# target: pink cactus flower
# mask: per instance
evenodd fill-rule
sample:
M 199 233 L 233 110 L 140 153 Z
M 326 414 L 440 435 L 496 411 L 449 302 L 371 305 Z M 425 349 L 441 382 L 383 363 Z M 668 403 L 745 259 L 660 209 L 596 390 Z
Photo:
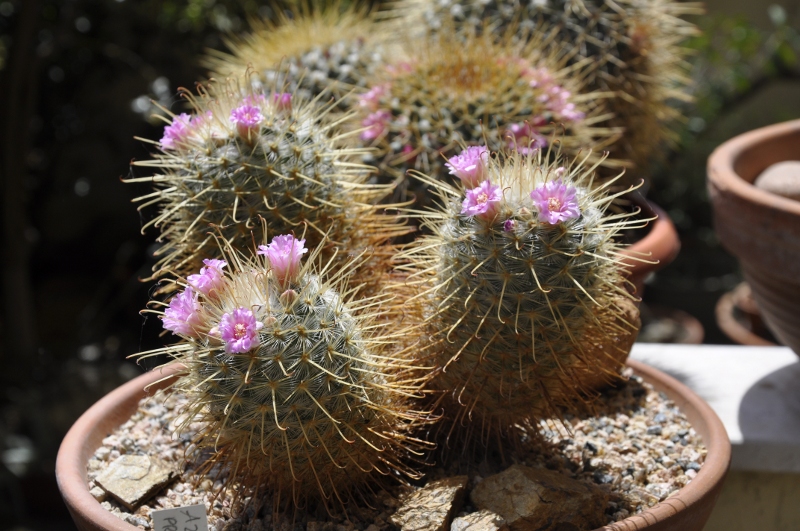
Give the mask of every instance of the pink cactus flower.
M 212 259 L 204 259 L 203 262 L 206 266 L 201 268 L 199 274 L 188 275 L 187 281 L 190 285 L 205 296 L 213 296 L 212 293 L 220 288 L 224 282 L 223 268 L 227 266 L 226 260 Z
M 200 304 L 195 293 L 190 286 L 173 297 L 165 311 L 162 320 L 162 324 L 165 329 L 177 334 L 190 337 L 197 337 L 198 334 L 196 330 L 200 323 L 199 312 L 201 308 Z
M 458 177 L 467 188 L 475 188 L 485 177 L 489 152 L 486 146 L 471 146 L 464 150 L 459 154 L 450 158 L 445 166 L 449 168 L 449 173 Z
M 280 235 L 274 237 L 269 245 L 260 245 L 257 254 L 266 255 L 273 273 L 282 287 L 286 288 L 287 284 L 295 281 L 300 269 L 300 261 L 302 257 L 308 250 L 304 247 L 305 239 L 299 240 L 292 235 Z
M 192 117 L 188 114 L 183 113 L 174 117 L 172 123 L 166 126 L 160 143 L 161 148 L 167 150 L 173 150 L 177 149 L 184 143 L 191 133 L 191 123 Z
M 259 107 L 253 105 L 245 104 L 232 110 L 230 118 L 235 125 L 240 136 L 245 139 L 250 139 L 252 135 L 258 132 L 260 124 L 264 121 L 264 117 Z
M 576 195 L 576 188 L 572 186 L 568 186 L 560 180 L 550 181 L 540 185 L 530 193 L 532 199 L 541 219 L 550 224 L 554 224 L 576 218 L 581 214 Z
M 272 99 L 273 103 L 275 107 L 278 111 L 287 112 L 291 112 L 292 108 L 292 93 L 274 93 Z
M 391 118 L 391 113 L 386 110 L 379 110 L 368 115 L 362 122 L 362 126 L 367 127 L 360 135 L 360 139 L 367 141 L 374 140 L 383 134 L 386 129 L 387 125 Z
M 534 127 L 527 123 L 521 124 L 511 124 L 506 131 L 506 136 L 509 148 L 514 149 L 522 155 L 526 155 L 531 154 L 537 150 L 547 146 L 547 141 L 545 137 L 539 133 Z
M 514 230 L 516 226 L 516 221 L 512 219 L 509 219 L 504 222 L 504 231 L 506 232 L 510 232 Z
M 252 311 L 243 307 L 239 307 L 231 313 L 224 313 L 218 327 L 220 337 L 226 344 L 226 352 L 231 353 L 244 353 L 249 351 L 259 344 L 257 332 L 264 326 L 263 323 L 257 321 Z
M 381 99 L 389 95 L 390 91 L 390 83 L 377 85 L 359 97 L 358 102 L 359 106 L 373 111 L 377 110 L 380 104 Z
M 477 216 L 485 219 L 489 219 L 494 217 L 499 202 L 504 198 L 500 186 L 493 185 L 488 180 L 482 182 L 479 186 L 466 192 L 466 197 L 462 204 L 461 214 L 465 214 L 469 216 Z

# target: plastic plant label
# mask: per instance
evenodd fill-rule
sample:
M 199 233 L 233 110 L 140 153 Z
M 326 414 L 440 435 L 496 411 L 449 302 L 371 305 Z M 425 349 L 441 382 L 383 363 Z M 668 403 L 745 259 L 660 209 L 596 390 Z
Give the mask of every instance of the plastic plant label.
M 208 531 L 208 525 L 205 504 L 196 505 L 153 511 L 151 513 L 154 531 Z

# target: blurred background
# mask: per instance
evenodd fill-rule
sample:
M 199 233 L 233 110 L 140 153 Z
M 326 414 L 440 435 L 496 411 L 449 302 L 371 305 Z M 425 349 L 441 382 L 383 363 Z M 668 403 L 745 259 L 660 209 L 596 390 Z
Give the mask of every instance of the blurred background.
M 268 0 L 0 0 L 0 209 L 2 213 L 0 353 L 0 528 L 20 530 L 74 529 L 54 481 L 54 465 L 58 445 L 73 421 L 102 395 L 145 370 L 126 356 L 162 345 L 160 321 L 138 314 L 147 302 L 150 284 L 139 281 L 150 274 L 155 233 L 140 234 L 143 219 L 130 200 L 149 191 L 149 185 L 122 184 L 120 179 L 131 176 L 130 160 L 147 158 L 151 147 L 133 137 L 159 139 L 163 126 L 152 116 L 157 110 L 152 101 L 179 112 L 178 87 L 191 87 L 205 76 L 199 60 L 208 49 L 224 49 L 225 33 L 246 31 L 250 17 L 272 17 L 288 5 Z M 742 0 L 713 0 L 706 3 L 708 14 L 694 18 L 705 34 L 691 41 L 696 103 L 686 108 L 680 143 L 654 177 L 648 196 L 670 213 L 684 243 L 678 260 L 649 280 L 645 302 L 684 310 L 703 324 L 706 343 L 729 343 L 713 320 L 716 301 L 741 281 L 735 259 L 721 249 L 714 235 L 705 187 L 705 162 L 713 148 L 732 136 L 761 126 L 800 117 L 800 0 L 785 0 L 772 4 Z M 642 339 L 663 340 L 668 336 L 653 330 Z

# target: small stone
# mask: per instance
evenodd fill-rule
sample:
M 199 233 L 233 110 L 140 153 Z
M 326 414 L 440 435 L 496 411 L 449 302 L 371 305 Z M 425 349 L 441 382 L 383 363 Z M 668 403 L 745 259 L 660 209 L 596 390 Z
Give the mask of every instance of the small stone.
M 154 457 L 129 455 L 124 455 L 115 460 L 100 474 L 95 478 L 95 482 L 99 485 L 108 493 L 129 509 L 133 509 L 143 501 L 153 495 L 175 477 L 176 471 L 171 467 Z
M 701 468 L 700 464 L 694 461 L 692 461 L 686 465 L 686 469 L 689 470 L 693 470 L 697 472 L 699 472 Z
M 103 502 L 106 498 L 106 492 L 101 488 L 97 486 L 95 486 L 90 490 L 90 494 L 99 502 Z
M 451 531 L 503 531 L 508 528 L 502 517 L 490 511 L 482 510 L 477 512 L 471 513 L 454 519 L 450 528 Z
M 650 426 L 649 428 L 648 426 L 646 433 L 649 435 L 661 435 L 662 431 L 662 427 L 660 426 Z
M 103 461 L 107 460 L 111 452 L 111 450 L 104 446 L 102 446 L 96 450 L 94 455 L 98 459 Z
M 125 521 L 130 524 L 141 528 L 148 529 L 150 528 L 150 524 L 146 519 L 139 516 L 132 515 L 128 515 L 125 517 Z
M 800 200 L 800 161 L 787 161 L 774 164 L 769 167 L 760 174 L 754 182 L 754 186 L 768 192 L 792 199 L 796 200 Z
M 433 482 L 401 499 L 401 505 L 390 519 L 391 523 L 405 531 L 447 531 L 450 527 L 452 516 L 458 512 L 462 504 L 464 491 L 468 480 L 468 476 L 457 476 Z
M 512 531 L 555 531 L 561 529 L 593 529 L 606 523 L 604 514 L 609 495 L 603 490 L 593 485 L 575 480 L 553 471 L 516 465 L 503 472 L 487 478 L 471 492 L 471 498 L 476 507 L 495 512 L 504 519 Z

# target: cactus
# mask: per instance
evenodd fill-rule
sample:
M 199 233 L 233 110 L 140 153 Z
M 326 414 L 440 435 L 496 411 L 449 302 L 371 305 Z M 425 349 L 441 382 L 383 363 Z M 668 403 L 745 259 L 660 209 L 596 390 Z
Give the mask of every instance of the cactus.
M 214 77 L 223 78 L 251 67 L 262 82 L 268 85 L 286 86 L 295 93 L 309 99 L 331 91 L 338 97 L 353 87 L 365 86 L 365 76 L 380 63 L 386 33 L 363 4 L 352 3 L 346 4 L 339 3 L 318 7 L 311 5 L 295 6 L 289 14 L 280 14 L 277 22 L 266 20 L 254 22 L 252 31 L 247 35 L 230 38 L 227 43 L 230 53 L 213 51 L 204 61 Z
M 144 227 L 159 227 L 164 244 L 159 250 L 155 277 L 169 273 L 183 277 L 201 266 L 201 259 L 219 251 L 210 226 L 218 227 L 219 235 L 237 249 L 246 249 L 254 237 L 257 242 L 263 239 L 261 218 L 266 221 L 267 236 L 294 231 L 297 235 L 304 234 L 313 248 L 327 241 L 326 257 L 334 250 L 348 254 L 373 253 L 373 260 L 366 262 L 360 280 L 369 283 L 372 274 L 381 275 L 383 261 L 394 253 L 382 244 L 408 230 L 397 218 L 383 213 L 376 203 L 391 193 L 391 187 L 368 184 L 369 168 L 359 162 L 365 151 L 347 147 L 347 139 L 335 131 L 336 123 L 327 117 L 332 105 L 322 107 L 286 92 L 267 94 L 252 89 L 249 81 L 242 88 L 239 82 L 233 80 L 200 89 L 197 96 L 183 92 L 194 108 L 194 114 L 174 115 L 158 145 L 161 151 L 153 160 L 134 162 L 138 166 L 159 168 L 160 172 L 153 176 L 127 180 L 152 182 L 157 190 L 138 199 L 142 208 L 157 204 L 161 211 Z
M 570 59 L 571 63 L 589 59 L 593 67 L 587 80 L 586 90 L 614 93 L 616 97 L 606 100 L 607 110 L 615 114 L 608 126 L 624 128 L 625 134 L 612 150 L 612 156 L 632 162 L 637 171 L 629 175 L 635 179 L 642 177 L 663 146 L 674 139 L 674 125 L 680 114 L 673 104 L 677 100 L 688 100 L 687 88 L 690 81 L 684 59 L 689 51 L 681 44 L 697 31 L 695 25 L 680 17 L 701 12 L 700 4 L 665 0 L 556 0 L 544 2 L 536 0 L 469 0 L 457 3 L 450 0 L 401 0 L 396 5 L 398 29 L 405 34 L 404 28 L 423 26 L 434 32 L 454 23 L 461 25 L 467 36 L 488 26 L 497 31 L 518 27 L 522 40 L 530 30 L 557 31 L 558 37 L 546 44 L 555 50 L 566 49 L 576 51 Z
M 431 234 L 416 241 L 403 253 L 410 279 L 415 277 L 428 308 L 431 365 L 438 368 L 429 385 L 445 395 L 445 415 L 455 427 L 464 416 L 477 417 L 472 424 L 503 433 L 516 424 L 545 417 L 559 417 L 584 396 L 605 375 L 607 382 L 631 346 L 637 326 L 625 301 L 631 298 L 625 289 L 616 235 L 620 229 L 642 224 L 623 215 L 606 215 L 605 209 L 615 196 L 607 194 L 608 184 L 597 186 L 591 181 L 598 162 L 588 163 L 588 156 L 560 167 L 560 157 L 539 151 L 522 155 L 518 151 L 490 158 L 488 151 L 468 150 L 450 164 L 466 188 L 437 183 L 443 207 L 422 217 Z
M 408 54 L 389 66 L 370 83 L 370 90 L 358 96 L 360 113 L 353 127 L 360 129 L 360 139 L 378 148 L 381 160 L 377 162 L 387 177 L 396 178 L 412 168 L 438 179 L 448 179 L 443 156 L 451 156 L 461 142 L 470 145 L 486 144 L 491 149 L 509 147 L 524 152 L 545 146 L 555 130 L 563 132 L 562 150 L 574 154 L 585 148 L 601 148 L 615 140 L 616 132 L 603 126 L 604 115 L 599 113 L 601 94 L 583 94 L 580 67 L 567 67 L 552 54 L 539 53 L 542 45 L 549 37 L 540 36 L 526 43 L 495 42 L 487 36 L 474 37 L 462 42 L 455 35 L 443 32 L 409 46 Z M 426 192 L 416 181 L 407 178 L 398 188 L 396 197 L 404 200 L 411 190 L 418 200 L 424 199 Z
M 172 387 L 188 397 L 183 426 L 201 421 L 205 427 L 196 439 L 198 454 L 227 472 L 228 479 L 251 489 L 265 489 L 276 498 L 296 506 L 304 500 L 329 506 L 345 499 L 347 493 L 382 475 L 400 473 L 416 478 L 405 459 L 423 445 L 409 436 L 412 429 L 425 421 L 426 415 L 412 409 L 411 398 L 418 394 L 424 381 L 409 363 L 412 345 L 402 346 L 413 335 L 382 323 L 400 318 L 405 311 L 385 293 L 370 299 L 353 300 L 345 293 L 347 276 L 354 273 L 356 258 L 336 273 L 316 268 L 314 256 L 301 266 L 306 241 L 280 234 L 268 245 L 260 245 L 257 257 L 246 259 L 229 248 L 225 260 L 207 260 L 204 270 L 185 279 L 185 289 L 173 297 L 163 314 L 163 327 L 182 337 L 179 343 L 156 352 L 169 354 L 186 369 Z

